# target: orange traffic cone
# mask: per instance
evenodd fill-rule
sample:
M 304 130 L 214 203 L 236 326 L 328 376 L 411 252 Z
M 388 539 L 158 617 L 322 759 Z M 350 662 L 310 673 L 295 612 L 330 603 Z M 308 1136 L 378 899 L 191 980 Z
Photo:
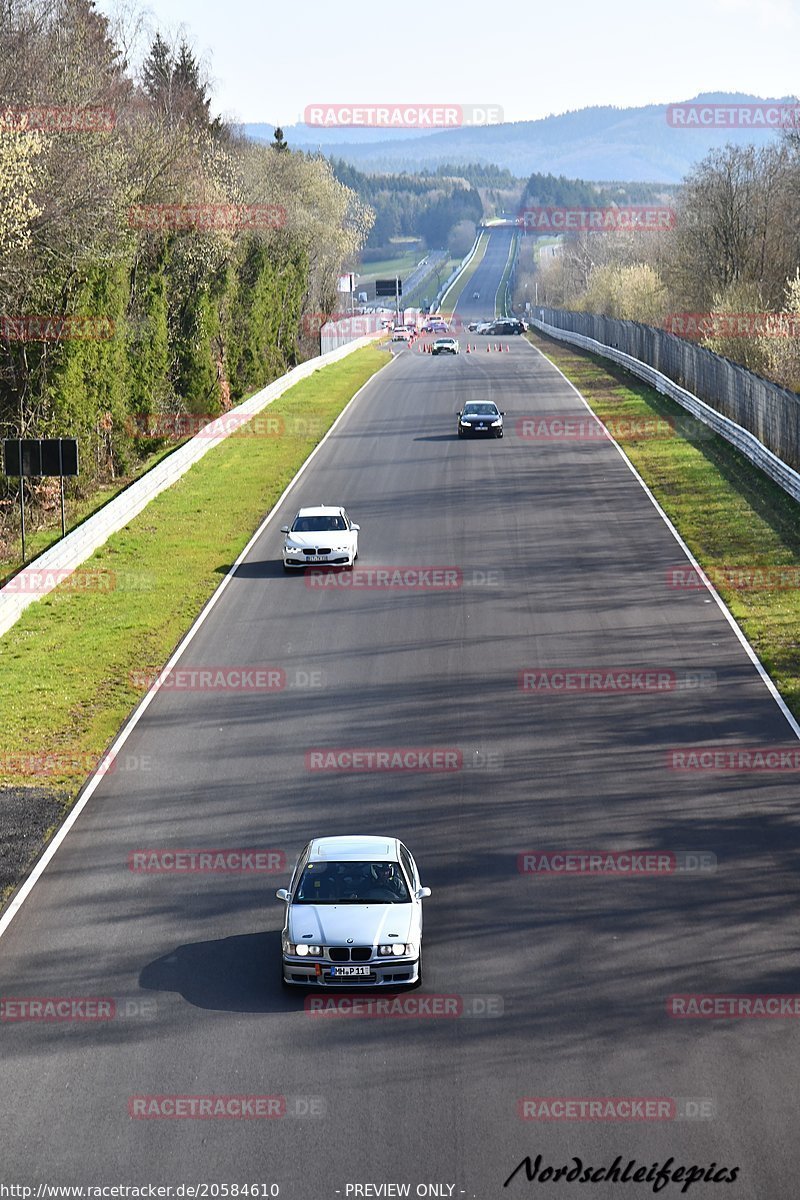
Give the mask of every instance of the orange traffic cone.
M 468 343 L 466 346 L 466 353 L 470 353 L 470 347 Z
M 510 347 L 507 343 L 505 350 L 506 348 L 506 352 L 510 352 Z
M 490 352 L 491 348 L 491 346 L 488 342 L 487 344 L 487 352 Z

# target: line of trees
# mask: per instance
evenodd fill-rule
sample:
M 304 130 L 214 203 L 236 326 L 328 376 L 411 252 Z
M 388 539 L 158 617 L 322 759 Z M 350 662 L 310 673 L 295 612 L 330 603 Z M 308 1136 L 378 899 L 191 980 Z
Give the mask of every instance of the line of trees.
M 375 211 L 375 219 L 367 243 L 368 249 L 388 247 L 391 238 L 413 236 L 422 238 L 430 249 L 448 247 L 451 232 L 463 221 L 471 222 L 473 231 L 483 215 L 483 205 L 478 191 L 465 175 L 448 176 L 438 171 L 407 174 L 367 175 L 342 160 L 333 160 L 333 167 L 338 180 L 355 191 L 363 203 Z
M 209 86 L 188 43 L 173 46 L 157 34 L 138 76 L 132 75 L 120 37 L 90 0 L 4 0 L 0 10 L 0 318 L 0 436 L 78 436 L 81 442 L 82 490 L 129 471 L 148 446 L 135 436 L 142 415 L 185 412 L 215 414 L 285 371 L 314 348 L 302 343 L 303 316 L 336 308 L 336 276 L 367 238 L 373 215 L 323 158 L 290 151 L 278 129 L 272 146 L 247 141 L 240 130 L 212 116 Z M 104 337 L 73 337 L 55 321 L 46 337 L 19 335 L 22 320 L 33 316 L 53 318 L 102 317 Z M 8 508 L 13 498 L 4 482 L 0 506 Z M 158 216 L 144 221 L 131 218 L 143 212 Z M 91 114 L 106 114 L 92 129 Z
M 517 273 L 516 302 L 534 298 L 535 288 L 540 303 L 681 329 L 671 318 L 688 314 L 715 315 L 700 343 L 793 390 L 800 391 L 800 319 L 770 324 L 764 315 L 783 313 L 800 318 L 800 132 L 792 129 L 763 147 L 729 145 L 709 153 L 682 183 L 670 205 L 675 211 L 674 227 L 659 233 L 570 234 L 563 238 L 555 254 L 541 255 L 536 270 L 530 256 L 532 239 L 526 239 L 528 260 Z M 738 332 L 732 332 L 731 316 L 740 317 Z

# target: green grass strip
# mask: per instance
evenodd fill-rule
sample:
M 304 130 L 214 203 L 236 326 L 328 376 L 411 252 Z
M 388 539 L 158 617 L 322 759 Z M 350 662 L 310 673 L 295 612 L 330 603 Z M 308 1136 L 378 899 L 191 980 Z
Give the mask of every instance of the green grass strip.
M 481 262 L 488 246 L 489 234 L 485 230 L 481 235 L 474 255 L 469 264 L 448 289 L 439 306 L 441 312 L 450 312 L 454 310 L 460 298 Z M 448 299 L 457 288 L 457 295 L 451 306 Z
M 694 422 L 680 406 L 606 360 L 533 332 L 527 336 L 575 385 L 632 462 L 723 599 L 795 717 L 800 716 L 800 512 L 796 502 L 722 438 L 701 427 L 696 436 L 677 435 L 666 422 L 675 422 L 679 430 Z
M 158 672 L 283 490 L 359 387 L 389 361 L 386 351 L 370 345 L 302 380 L 193 467 L 77 569 L 77 579 L 101 584 L 78 589 L 70 580 L 25 610 L 18 623 L 0 639 L 0 785 L 48 787 L 73 799 L 87 774 L 87 765 L 99 757 L 143 693 L 133 676 Z M 38 756 L 48 756 L 45 774 Z
M 516 257 L 518 237 L 515 231 L 510 244 L 508 256 L 500 283 L 495 296 L 495 316 L 503 316 L 508 315 L 508 297 L 507 293 L 508 283 L 513 265 Z

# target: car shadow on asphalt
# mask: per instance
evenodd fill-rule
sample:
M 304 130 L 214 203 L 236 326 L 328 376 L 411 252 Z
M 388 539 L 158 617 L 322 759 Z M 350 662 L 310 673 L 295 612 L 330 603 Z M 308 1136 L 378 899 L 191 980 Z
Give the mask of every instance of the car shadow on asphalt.
M 302 1009 L 305 992 L 300 988 L 297 995 L 282 987 L 280 980 L 281 966 L 280 932 L 276 930 L 180 945 L 173 950 L 146 965 L 140 974 L 139 985 L 148 991 L 177 993 L 190 1005 L 203 1009 L 232 1012 L 287 1012 Z

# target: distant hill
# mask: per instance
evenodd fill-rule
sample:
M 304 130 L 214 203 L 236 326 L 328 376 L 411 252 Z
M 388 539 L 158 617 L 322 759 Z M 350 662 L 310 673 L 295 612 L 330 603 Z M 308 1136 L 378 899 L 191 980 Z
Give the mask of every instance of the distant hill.
M 317 128 L 299 124 L 282 128 L 290 146 L 341 159 L 367 172 L 413 172 L 447 163 L 493 163 L 524 179 L 536 171 L 589 180 L 619 180 L 676 183 L 711 149 L 728 143 L 762 145 L 778 136 L 775 132 L 743 129 L 680 129 L 667 125 L 665 104 L 635 108 L 591 107 L 530 121 L 420 133 L 408 129 L 387 134 L 375 129 Z M 749 103 L 791 103 L 794 98 L 766 98 L 740 93 L 708 93 L 674 103 L 744 104 Z M 248 124 L 244 132 L 257 140 L 272 140 L 274 125 Z

